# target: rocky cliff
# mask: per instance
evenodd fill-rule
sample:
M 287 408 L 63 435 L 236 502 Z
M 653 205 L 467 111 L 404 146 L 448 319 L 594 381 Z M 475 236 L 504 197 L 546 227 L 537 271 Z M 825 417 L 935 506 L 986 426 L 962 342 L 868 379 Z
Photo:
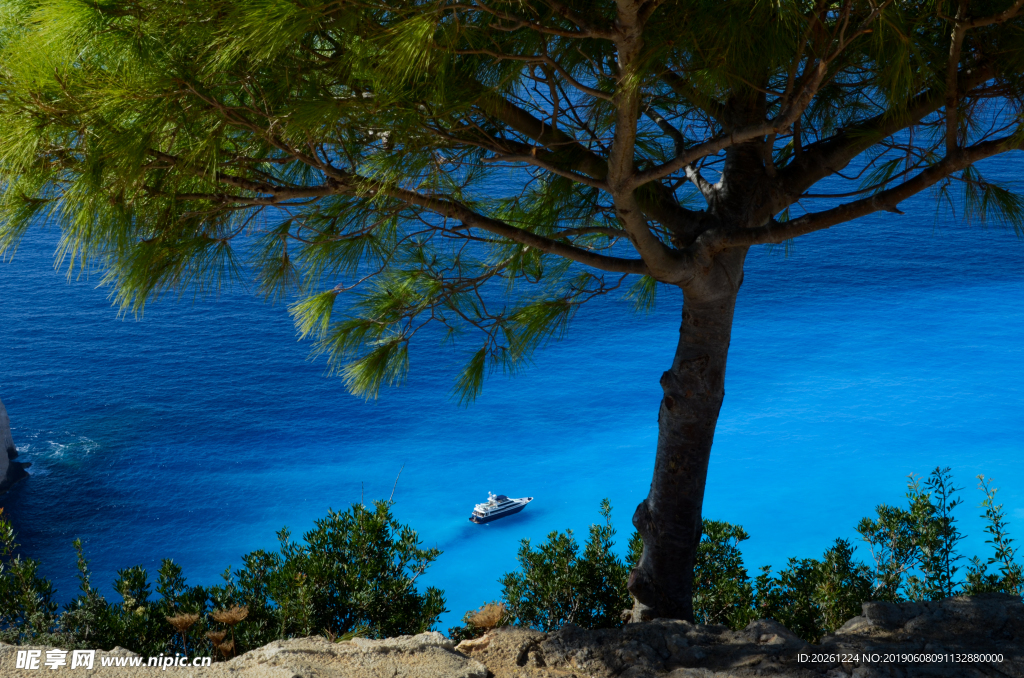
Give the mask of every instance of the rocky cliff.
M 2 401 L 0 401 L 0 493 L 6 492 L 14 483 L 28 475 L 24 469 L 30 464 L 24 464 L 12 461 L 17 457 L 17 451 L 11 434 L 9 417 Z
M 0 644 L 0 676 L 43 675 L 58 677 L 134 678 L 164 676 L 199 678 L 745 678 L 764 675 L 780 678 L 825 678 L 1024 677 L 1024 608 L 1019 597 L 997 594 L 932 602 L 899 604 L 865 603 L 863 612 L 817 646 L 807 644 L 773 621 L 757 621 L 740 631 L 673 620 L 656 620 L 615 629 L 589 631 L 569 626 L 549 634 L 521 628 L 502 628 L 457 646 L 437 632 L 391 639 L 333 643 L 318 637 L 277 642 L 207 668 L 149 668 L 101 667 L 97 657 L 93 673 L 65 666 L 56 670 L 18 670 L 16 664 L 17 647 Z M 120 649 L 102 656 L 130 658 L 132 654 Z

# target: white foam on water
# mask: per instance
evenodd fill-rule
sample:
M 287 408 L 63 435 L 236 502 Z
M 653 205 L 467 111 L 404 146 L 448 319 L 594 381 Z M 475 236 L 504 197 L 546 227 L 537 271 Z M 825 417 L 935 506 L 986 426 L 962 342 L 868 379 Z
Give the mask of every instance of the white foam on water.
M 33 441 L 17 447 L 18 461 L 32 464 L 30 474 L 38 478 L 48 475 L 57 467 L 67 464 L 74 464 L 92 455 L 101 446 L 98 442 L 86 436 L 66 432 L 56 435 L 47 431 L 26 434 Z

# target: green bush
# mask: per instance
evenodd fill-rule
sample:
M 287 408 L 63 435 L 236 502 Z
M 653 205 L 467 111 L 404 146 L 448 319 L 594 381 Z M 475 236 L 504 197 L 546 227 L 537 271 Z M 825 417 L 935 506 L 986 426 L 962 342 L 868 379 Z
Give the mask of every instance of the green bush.
M 981 505 L 985 509 L 984 516 L 988 523 L 984 531 L 991 536 L 985 542 L 992 545 L 995 553 L 983 563 L 977 555 L 971 558 L 963 590 L 964 594 L 971 595 L 988 592 L 1002 592 L 1020 596 L 1024 594 L 1024 572 L 1021 565 L 1015 561 L 1016 549 L 1010 545 L 1014 540 L 1008 537 L 1007 526 L 1002 506 L 994 503 L 997 490 L 991 487 L 991 482 L 979 474 L 979 487 L 986 496 Z M 998 565 L 998 574 L 987 572 L 988 565 Z
M 388 502 L 376 502 L 373 511 L 357 504 L 345 513 L 331 512 L 304 536 L 304 544 L 291 541 L 287 531 L 279 532 L 280 553 L 254 551 L 243 558 L 244 566 L 225 589 L 230 602 L 248 606 L 251 620 L 247 628 L 253 636 L 248 646 L 263 644 L 263 639 L 302 636 L 320 633 L 339 635 L 358 630 L 369 637 L 383 637 L 419 633 L 430 629 L 445 611 L 443 592 L 431 586 L 421 595 L 413 585 L 440 553 L 438 549 L 420 549 L 416 531 L 393 520 Z
M 876 506 L 876 518 L 863 518 L 856 527 L 871 554 L 873 567 L 854 561 L 852 544 L 839 538 L 820 560 L 790 558 L 786 568 L 774 576 L 766 566 L 752 583 L 747 577 L 737 545 L 748 537 L 741 527 L 706 520 L 695 572 L 695 619 L 705 623 L 723 623 L 739 629 L 754 618 L 773 618 L 807 641 L 816 642 L 860 612 L 860 603 L 871 600 L 902 601 L 936 600 L 956 595 L 975 595 L 989 590 L 1024 595 L 1024 575 L 1015 557 L 1002 506 L 994 504 L 995 490 L 981 475 L 979 487 L 986 497 L 981 504 L 995 554 L 983 563 L 977 556 L 971 559 L 964 582 L 957 579 L 961 535 L 951 512 L 963 502 L 955 494 L 949 468 L 937 468 L 923 481 L 912 475 L 908 483 L 906 509 L 884 505 Z M 999 573 L 988 573 L 987 566 L 997 565 Z
M 820 559 L 789 559 L 787 567 L 774 576 L 767 566 L 752 582 L 747 576 L 738 546 L 748 536 L 741 527 L 709 520 L 703 521 L 704 533 L 696 559 L 694 595 L 695 620 L 704 623 L 722 623 L 738 630 L 755 618 L 774 618 L 805 640 L 816 642 L 859 613 L 861 603 L 872 599 L 896 602 L 942 599 L 954 595 L 972 595 L 992 590 L 1021 595 L 1024 591 L 1024 574 L 1016 561 L 1002 506 L 994 504 L 995 490 L 979 475 L 980 487 L 986 497 L 981 504 L 995 554 L 983 563 L 977 556 L 970 561 L 964 582 L 958 580 L 959 544 L 963 537 L 951 512 L 963 502 L 956 497 L 949 468 L 937 468 L 923 481 L 911 475 L 907 491 L 907 508 L 878 505 L 875 518 L 863 518 L 856 527 L 871 554 L 872 566 L 854 561 L 852 543 L 838 538 Z M 987 566 L 997 565 L 999 573 L 988 573 Z
M 936 468 L 924 483 L 927 492 L 923 491 L 919 479 L 911 475 L 906 495 L 909 507 L 905 509 L 881 505 L 876 508 L 877 519 L 863 518 L 856 528 L 870 550 L 874 562 L 875 598 L 883 600 L 924 600 L 950 597 L 956 590 L 956 563 L 963 558 L 957 552 L 957 545 L 963 538 L 956 527 L 951 511 L 963 502 L 952 495 L 959 490 L 951 485 L 949 469 Z
M 871 572 L 867 566 L 852 561 L 853 548 L 849 541 L 837 539 L 834 545 L 825 551 L 821 560 L 790 558 L 786 567 L 774 578 L 769 567 L 764 567 L 755 581 L 752 612 L 745 621 L 755 618 L 771 618 L 781 623 L 802 638 L 810 642 L 819 642 L 822 636 L 835 630 L 852 617 L 860 613 L 862 602 L 874 599 Z M 742 624 L 729 624 L 734 628 L 741 628 Z M 736 615 L 736 620 L 743 621 L 743 616 Z
M 611 506 L 606 498 L 601 503 L 600 513 L 606 522 L 590 526 L 590 536 L 582 552 L 571 530 L 564 533 L 552 532 L 544 543 L 535 551 L 528 540 L 522 540 L 518 555 L 519 572 L 507 573 L 499 580 L 503 587 L 502 598 L 510 617 L 520 624 L 550 631 L 569 623 L 586 628 L 606 628 L 622 624 L 621 613 L 632 605 L 626 586 L 629 568 L 618 556 L 611 552 L 615 531 L 611 524 Z
M 702 523 L 702 536 L 695 559 L 693 587 L 693 602 L 695 622 L 707 624 L 726 624 L 733 627 L 743 627 L 750 621 L 754 592 L 742 559 L 738 544 L 750 537 L 742 527 L 719 521 L 704 519 Z
M 860 612 L 862 601 L 930 600 L 995 591 L 1024 595 L 1024 572 L 1016 559 L 1002 506 L 995 504 L 995 489 L 980 475 L 986 531 L 995 554 L 984 562 L 972 557 L 964 580 L 960 582 L 958 544 L 963 540 L 952 511 L 962 503 L 951 481 L 950 468 L 936 468 L 924 481 L 911 475 L 907 490 L 907 509 L 879 505 L 874 518 L 863 518 L 856 527 L 871 554 L 871 566 L 854 560 L 854 545 L 840 538 L 819 558 L 789 559 L 786 567 L 774 575 L 768 566 L 754 579 L 749 578 L 739 545 L 749 537 L 741 526 L 708 519 L 702 521 L 703 532 L 694 563 L 694 621 L 706 624 L 723 624 L 738 630 L 757 618 L 773 618 L 807 641 L 816 642 Z M 612 553 L 610 507 L 605 499 L 601 509 L 606 525 L 591 527 L 591 537 L 582 554 L 571 530 L 554 533 L 535 551 L 525 539 L 519 551 L 520 570 L 503 576 L 503 601 L 516 622 L 549 631 L 569 622 L 592 629 L 622 624 L 617 612 L 632 606 L 626 587 L 628 572 L 638 564 L 643 546 L 638 533 L 632 535 L 625 564 Z M 449 630 L 462 638 L 484 633 L 468 625 Z
M 694 618 L 697 623 L 722 624 L 738 630 L 757 618 L 774 618 L 805 639 L 818 641 L 823 633 L 833 630 L 860 611 L 860 602 L 870 599 L 872 582 L 867 567 L 852 562 L 853 547 L 843 539 L 825 552 L 822 560 L 790 558 L 787 567 L 773 578 L 770 567 L 763 567 L 759 576 L 752 580 L 745 567 L 739 545 L 750 537 L 743 528 L 726 522 L 704 519 L 702 523 L 703 534 L 695 559 L 693 596 Z
M 39 562 L 31 559 L 25 559 L 15 553 L 17 546 L 13 529 L 0 512 L 0 627 L 3 631 L 0 640 L 11 643 L 16 643 L 51 633 L 58 607 L 53 600 L 54 591 L 51 583 L 38 575 Z
M 872 581 L 868 567 L 852 561 L 853 548 L 848 541 L 840 540 L 821 559 L 789 560 L 789 566 L 774 578 L 766 566 L 755 580 L 749 579 L 738 544 L 750 537 L 741 526 L 705 519 L 694 567 L 694 611 L 696 623 L 727 625 L 738 630 L 756 618 L 773 617 L 801 636 L 815 641 L 859 612 L 861 602 L 871 598 Z M 606 499 L 600 507 L 606 525 L 592 525 L 588 542 L 581 555 L 572 531 L 551 533 L 539 549 L 533 549 L 528 540 L 523 540 L 518 557 L 520 571 L 505 574 L 502 579 L 504 604 L 515 623 L 550 631 L 568 623 L 588 628 L 616 627 L 624 623 L 620 613 L 633 605 L 626 587 L 629 570 L 638 564 L 643 542 L 634 531 L 625 564 L 612 552 L 610 508 Z M 449 635 L 458 640 L 479 636 L 485 631 L 468 623 L 473 611 L 464 616 L 465 626 L 449 629 Z
M 224 571 L 224 584 L 207 588 L 187 585 L 181 567 L 166 559 L 157 573 L 155 600 L 147 571 L 139 565 L 119 571 L 113 587 L 122 601 L 110 603 L 93 586 L 81 543 L 77 541 L 80 593 L 59 614 L 51 583 L 37 575 L 38 563 L 15 555 L 15 536 L 9 524 L 0 515 L 0 641 L 45 644 L 68 648 L 110 649 L 119 645 L 148 656 L 175 653 L 232 656 L 278 639 L 319 634 L 334 638 L 356 634 L 377 637 L 419 633 L 431 628 L 445 611 L 443 592 L 431 586 L 420 594 L 414 584 L 441 552 L 436 549 L 422 549 L 415 531 L 398 523 L 390 513 L 391 503 L 381 501 L 371 509 L 355 504 L 346 512 L 329 512 L 298 544 L 285 529 L 279 533 L 280 552 L 258 550 L 243 556 L 243 566 L 234 572 Z

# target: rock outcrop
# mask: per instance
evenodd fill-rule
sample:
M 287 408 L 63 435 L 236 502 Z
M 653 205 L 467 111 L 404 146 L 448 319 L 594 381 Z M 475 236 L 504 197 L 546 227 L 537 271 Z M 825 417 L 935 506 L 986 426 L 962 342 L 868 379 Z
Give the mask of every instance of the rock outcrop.
M 462 642 L 456 649 L 486 665 L 495 678 L 739 678 L 762 676 L 793 678 L 955 677 L 1002 676 L 1024 678 L 1024 605 L 1019 597 L 999 593 L 922 603 L 864 603 L 862 616 L 855 617 L 817 646 L 808 644 L 774 621 L 757 620 L 738 632 L 723 626 L 696 625 L 677 620 L 656 620 L 615 629 L 588 631 L 570 626 L 548 634 L 521 628 L 496 629 L 483 638 Z
M 0 494 L 7 491 L 14 483 L 28 475 L 25 469 L 30 465 L 12 461 L 17 457 L 17 450 L 14 444 L 10 428 L 10 423 L 8 415 L 2 401 L 0 401 Z
M 314 637 L 275 642 L 225 662 L 216 663 L 208 667 L 131 667 L 130 660 L 139 656 L 120 648 L 107 652 L 96 652 L 92 672 L 79 667 L 71 670 L 70 663 L 52 670 L 43 664 L 48 648 L 0 645 L 0 676 L 7 677 L 42 675 L 64 678 L 87 676 L 91 678 L 155 678 L 159 676 L 173 676 L 177 678 L 488 678 L 488 669 L 478 661 L 454 651 L 454 643 L 436 631 L 413 636 L 375 640 L 358 639 L 348 642 L 334 643 L 320 637 Z M 38 669 L 17 669 L 17 653 L 23 651 L 40 650 Z M 122 666 L 104 666 L 104 659 L 122 659 Z
M 207 668 L 153 668 L 101 667 L 102 657 L 135 656 L 122 649 L 98 654 L 93 672 L 41 667 L 49 677 L 85 675 L 101 678 L 146 678 L 161 675 L 192 678 L 745 678 L 757 676 L 784 678 L 953 678 L 998 677 L 1024 678 L 1024 608 L 1019 597 L 996 594 L 923 603 L 864 603 L 862 613 L 817 645 L 807 644 L 775 621 L 757 620 L 740 631 L 673 620 L 656 620 L 613 629 L 589 631 L 570 626 L 548 634 L 525 628 L 501 628 L 457 646 L 437 632 L 376 641 L 360 639 L 336 644 L 318 637 L 277 642 Z M 43 672 L 16 669 L 16 651 L 30 649 L 0 644 L 0 676 L 38 676 Z

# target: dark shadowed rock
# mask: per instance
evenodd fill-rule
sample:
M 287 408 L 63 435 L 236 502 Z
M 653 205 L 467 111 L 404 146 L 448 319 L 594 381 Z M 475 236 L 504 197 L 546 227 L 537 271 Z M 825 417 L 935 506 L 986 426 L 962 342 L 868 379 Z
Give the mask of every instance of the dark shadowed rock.
M 11 434 L 9 417 L 2 401 L 0 401 L 0 493 L 6 492 L 14 483 L 28 475 L 25 469 L 30 465 L 12 461 L 18 454 Z
M 953 598 L 934 602 L 898 604 L 864 603 L 863 612 L 818 645 L 810 645 L 773 620 L 758 620 L 737 632 L 722 626 L 696 625 L 676 620 L 655 620 L 614 629 L 589 631 L 570 626 L 550 633 L 516 628 L 496 629 L 480 639 L 462 642 L 456 649 L 484 663 L 496 678 L 743 678 L 759 676 L 786 678 L 850 678 L 948 676 L 952 677 L 1001 676 L 1024 678 L 1024 608 L 1019 597 L 988 593 L 982 596 Z

